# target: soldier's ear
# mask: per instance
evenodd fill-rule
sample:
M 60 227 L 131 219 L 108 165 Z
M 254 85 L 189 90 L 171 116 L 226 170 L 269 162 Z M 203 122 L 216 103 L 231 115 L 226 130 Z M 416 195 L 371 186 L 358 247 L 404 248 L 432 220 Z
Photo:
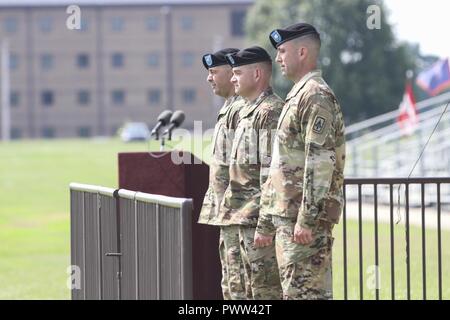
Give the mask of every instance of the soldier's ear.
M 301 60 L 305 59 L 305 58 L 307 54 L 307 48 L 303 46 L 299 46 L 298 49 L 298 56 Z
M 298 50 L 297 52 L 298 56 L 300 59 L 304 58 L 305 52 L 304 53 L 305 47 L 299 46 L 297 50 Z
M 255 80 L 259 80 L 261 77 L 261 69 L 259 67 L 255 67 L 254 72 L 254 78 Z

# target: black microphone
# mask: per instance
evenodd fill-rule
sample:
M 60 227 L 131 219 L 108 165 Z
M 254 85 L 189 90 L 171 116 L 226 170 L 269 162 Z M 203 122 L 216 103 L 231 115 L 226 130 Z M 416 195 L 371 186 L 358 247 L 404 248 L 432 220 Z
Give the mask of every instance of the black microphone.
M 170 141 L 171 139 L 171 134 L 173 130 L 181 125 L 185 119 L 185 115 L 183 111 L 182 111 L 179 110 L 174 112 L 170 120 L 170 124 L 163 134 L 163 135 L 168 134 L 169 138 Z
M 162 127 L 168 124 L 171 118 L 172 114 L 173 113 L 169 110 L 165 110 L 158 116 L 157 120 L 158 122 L 152 130 L 151 132 L 151 136 L 155 135 L 157 140 L 159 139 L 159 131 L 161 128 Z

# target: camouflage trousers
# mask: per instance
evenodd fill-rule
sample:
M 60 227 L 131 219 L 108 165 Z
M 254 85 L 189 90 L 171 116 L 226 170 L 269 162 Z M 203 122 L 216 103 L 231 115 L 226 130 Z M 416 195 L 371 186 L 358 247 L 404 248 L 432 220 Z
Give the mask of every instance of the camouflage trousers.
M 248 297 L 245 291 L 245 280 L 244 269 L 240 253 L 239 234 L 239 226 L 222 226 L 220 229 L 219 251 L 222 269 L 222 277 L 221 286 L 224 300 L 244 300 Z
M 254 248 L 253 244 L 254 242 L 255 227 L 241 226 L 239 228 L 239 238 L 240 242 L 241 256 L 245 271 L 245 283 L 247 295 L 247 299 L 260 300 L 280 300 L 282 297 L 282 293 L 280 279 L 276 260 L 275 247 L 273 244 L 270 246 L 262 248 Z
M 288 300 L 330 300 L 333 298 L 332 281 L 332 250 L 333 238 L 331 232 L 332 226 L 324 222 L 320 222 L 313 231 L 313 240 L 309 245 L 304 245 L 293 242 L 293 234 L 296 221 L 290 218 L 286 218 L 277 216 L 272 216 L 272 221 L 276 229 L 275 243 L 277 259 L 283 292 L 283 299 Z

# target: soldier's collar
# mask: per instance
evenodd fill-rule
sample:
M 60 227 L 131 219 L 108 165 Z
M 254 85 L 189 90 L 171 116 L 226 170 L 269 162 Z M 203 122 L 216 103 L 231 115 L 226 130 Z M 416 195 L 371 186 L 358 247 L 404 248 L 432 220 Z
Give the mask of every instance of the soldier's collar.
M 257 104 L 258 105 L 268 96 L 274 93 L 272 87 L 269 86 L 266 90 L 262 91 L 258 97 L 253 101 L 249 101 L 249 104 L 253 105 Z
M 234 103 L 239 97 L 239 96 L 235 94 L 225 100 L 225 104 L 228 106 Z
M 218 118 L 218 119 L 228 111 L 228 110 L 233 104 L 235 102 L 241 97 L 236 94 L 230 97 L 225 100 L 224 104 L 219 111 Z
M 309 72 L 301 78 L 299 82 L 296 83 L 288 94 L 286 98 L 286 101 L 297 95 L 297 93 L 301 90 L 308 80 L 309 80 L 314 77 L 320 77 L 323 75 L 322 74 L 321 70 L 317 69 L 316 69 Z
M 267 97 L 273 94 L 273 89 L 270 87 L 267 88 L 267 89 L 262 92 L 261 93 L 253 102 L 249 101 L 248 102 L 248 108 L 245 109 L 245 111 L 243 111 L 242 117 L 245 117 L 251 114 Z

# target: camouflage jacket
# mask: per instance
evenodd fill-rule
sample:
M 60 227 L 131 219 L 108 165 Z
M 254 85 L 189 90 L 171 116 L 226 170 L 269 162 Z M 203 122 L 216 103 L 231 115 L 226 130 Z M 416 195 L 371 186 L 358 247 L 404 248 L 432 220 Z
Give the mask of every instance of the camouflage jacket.
M 342 192 L 345 157 L 345 147 L 344 124 L 342 112 L 333 92 L 322 78 L 320 70 L 314 70 L 306 75 L 292 88 L 287 97 L 285 106 L 279 119 L 273 149 L 271 166 L 266 184 L 262 187 L 261 208 L 261 216 L 258 223 L 258 232 L 264 234 L 270 234 L 274 232 L 267 220 L 272 215 L 292 218 L 302 227 L 312 229 L 317 226 L 318 219 L 325 220 L 332 223 L 338 223 L 343 203 L 343 197 Z
M 272 133 L 276 129 L 276 125 L 284 103 L 282 99 L 273 93 L 272 89 L 268 88 L 253 102 L 248 103 L 240 112 L 239 116 L 240 120 L 236 130 L 231 153 L 230 164 L 230 181 L 219 210 L 219 221 L 224 224 L 233 225 L 247 225 L 256 227 L 257 220 L 259 215 L 260 195 L 261 194 L 260 187 L 266 180 L 271 157 Z
M 199 218 L 198 223 L 206 224 L 217 225 L 216 221 L 219 206 L 229 182 L 229 158 L 231 151 L 231 147 L 234 136 L 234 131 L 239 120 L 239 112 L 246 103 L 245 99 L 235 95 L 226 100 L 219 112 L 217 122 L 215 126 L 212 142 L 212 155 L 210 163 L 209 186 L 205 196 Z

